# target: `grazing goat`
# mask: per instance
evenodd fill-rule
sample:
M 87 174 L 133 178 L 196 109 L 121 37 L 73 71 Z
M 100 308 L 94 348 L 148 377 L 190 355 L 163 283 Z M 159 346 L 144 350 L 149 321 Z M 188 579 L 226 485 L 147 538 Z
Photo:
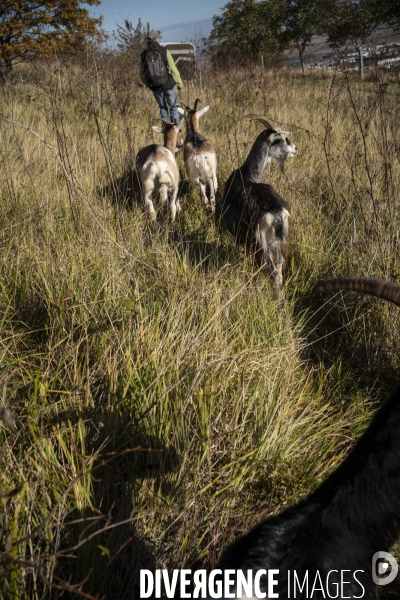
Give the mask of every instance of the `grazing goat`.
M 246 535 L 240 538 L 225 551 L 216 567 L 224 571 L 230 569 L 252 571 L 253 578 L 259 569 L 278 569 L 279 573 L 274 575 L 277 584 L 273 589 L 281 599 L 291 598 L 321 600 L 325 598 L 361 598 L 368 600 L 377 600 L 376 573 L 377 553 L 387 553 L 400 535 L 400 385 L 376 414 L 369 426 L 340 466 L 310 495 L 277 515 L 263 521 Z M 341 289 L 346 289 L 369 293 L 400 305 L 400 284 L 364 278 L 344 278 L 320 283 L 314 290 L 320 292 Z M 268 590 L 268 574 L 261 577 L 261 589 Z M 295 581 L 294 572 L 300 585 L 304 583 L 302 591 Z M 381 566 L 378 572 L 382 574 L 385 567 Z M 224 594 L 217 597 L 226 598 L 227 588 Z
M 257 115 L 246 115 L 245 118 L 256 119 L 265 125 L 266 129 L 258 135 L 246 160 L 241 167 L 232 172 L 225 186 L 221 207 L 218 207 L 218 212 L 228 229 L 235 237 L 238 243 L 243 244 L 250 250 L 255 252 L 261 266 L 269 267 L 267 271 L 273 281 L 278 293 L 282 285 L 282 268 L 287 256 L 287 245 L 289 226 L 289 214 L 286 203 L 270 185 L 259 182 L 264 169 L 273 157 L 277 160 L 282 171 L 286 158 L 293 156 L 297 153 L 297 149 L 287 137 L 288 132 L 283 132 L 276 128 L 272 122 L 265 117 Z
M 136 167 L 140 179 L 145 205 L 148 209 L 152 220 L 156 220 L 156 214 L 152 200 L 153 193 L 159 192 L 162 206 L 166 207 L 169 202 L 171 213 L 171 219 L 173 223 L 176 217 L 176 212 L 181 210 L 180 204 L 177 198 L 179 182 L 179 169 L 175 157 L 176 152 L 183 144 L 180 132 L 184 120 L 183 117 L 177 125 L 164 120 L 164 124 L 162 128 L 152 126 L 153 130 L 164 134 L 164 146 L 152 144 L 141 149 L 138 153 L 136 159 Z
M 184 143 L 184 159 L 186 171 L 189 179 L 192 184 L 200 187 L 200 191 L 203 202 L 206 207 L 210 206 L 212 211 L 215 212 L 215 197 L 217 190 L 217 163 L 216 154 L 212 144 L 209 140 L 199 133 L 199 120 L 209 109 L 209 105 L 198 111 L 197 106 L 200 101 L 197 97 L 192 110 L 188 105 L 182 104 L 186 111 L 186 129 L 187 133 Z M 209 200 L 206 193 L 207 184 L 208 185 L 210 198 Z

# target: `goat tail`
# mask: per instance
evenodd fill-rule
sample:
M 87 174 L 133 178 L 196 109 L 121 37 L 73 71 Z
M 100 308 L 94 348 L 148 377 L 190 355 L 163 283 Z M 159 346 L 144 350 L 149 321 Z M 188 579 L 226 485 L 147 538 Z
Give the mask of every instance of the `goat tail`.
M 214 195 L 217 192 L 218 188 L 218 182 L 217 177 L 215 173 L 213 173 L 212 178 L 214 191 Z
M 350 277 L 346 278 L 340 278 L 323 281 L 318 283 L 314 288 L 314 292 L 322 292 L 342 290 L 360 291 L 358 292 L 369 294 L 388 301 L 396 305 L 400 306 L 400 284 L 386 281 L 382 279 L 362 277 Z

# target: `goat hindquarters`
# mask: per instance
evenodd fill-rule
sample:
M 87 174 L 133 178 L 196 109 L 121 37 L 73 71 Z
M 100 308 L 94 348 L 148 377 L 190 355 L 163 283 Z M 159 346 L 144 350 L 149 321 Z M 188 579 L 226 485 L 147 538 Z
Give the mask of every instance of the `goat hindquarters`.
M 283 208 L 278 212 L 268 212 L 263 214 L 259 220 L 255 228 L 256 252 L 256 256 L 261 266 L 267 266 L 269 274 L 273 280 L 274 287 L 279 291 L 282 285 L 282 269 L 285 263 L 287 256 L 287 243 L 289 227 L 289 213 L 287 209 Z
M 163 156 L 157 160 L 148 160 L 141 168 L 139 174 L 141 182 L 145 205 L 149 211 L 150 217 L 153 221 L 157 218 L 153 203 L 153 195 L 159 191 L 161 204 L 163 208 L 170 207 L 172 223 L 175 220 L 176 212 L 181 210 L 178 198 L 177 200 L 179 180 L 179 172 L 174 162 L 162 160 Z M 163 146 L 158 148 L 164 150 Z M 165 158 L 170 158 L 167 154 Z
M 192 185 L 199 186 L 202 200 L 205 206 L 210 206 L 213 212 L 215 212 L 215 196 L 217 189 L 216 164 L 216 157 L 214 153 L 208 152 L 200 152 L 194 151 L 191 153 L 187 152 L 187 158 L 185 158 L 185 164 L 189 179 Z M 206 187 L 208 184 L 210 192 L 210 201 L 207 196 Z

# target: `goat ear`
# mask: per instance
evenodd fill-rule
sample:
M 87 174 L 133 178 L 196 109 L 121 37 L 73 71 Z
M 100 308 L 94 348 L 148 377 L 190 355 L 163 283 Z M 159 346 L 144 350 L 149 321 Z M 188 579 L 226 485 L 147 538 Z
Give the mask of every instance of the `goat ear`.
M 197 112 L 197 116 L 198 118 L 202 117 L 209 109 L 210 107 L 208 104 L 207 106 L 203 108 L 199 111 Z
M 183 108 L 180 106 L 177 107 L 178 113 L 184 117 L 185 119 L 187 116 L 187 111 L 185 105 L 182 104 Z
M 155 132 L 159 133 L 163 133 L 163 129 L 159 127 L 155 126 L 152 126 L 152 128 Z
M 290 136 L 292 132 L 283 131 L 279 131 L 279 133 L 280 133 L 285 137 L 286 137 Z
M 179 132 L 182 127 L 183 123 L 185 119 L 186 118 L 182 118 L 175 126 Z

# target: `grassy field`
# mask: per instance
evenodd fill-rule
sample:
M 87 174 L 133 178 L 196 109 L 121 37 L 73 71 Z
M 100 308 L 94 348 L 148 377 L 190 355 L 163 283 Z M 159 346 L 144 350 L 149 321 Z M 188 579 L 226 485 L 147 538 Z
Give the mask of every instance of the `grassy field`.
M 202 89 L 184 87 L 181 100 L 192 103 L 197 96 L 212 107 L 202 120 L 202 129 L 214 142 L 218 158 L 220 191 L 233 168 L 242 163 L 262 125 L 237 119 L 248 112 L 264 114 L 292 133 L 299 155 L 287 163 L 285 176 L 272 164 L 264 176 L 289 203 L 291 215 L 290 251 L 282 295 L 276 300 L 271 285 L 225 231 L 219 234 L 211 215 L 202 210 L 197 190 L 182 186 L 182 214 L 172 227 L 168 216 L 158 214 L 158 228 L 154 232 L 137 198 L 132 199 L 134 156 L 141 147 L 162 140 L 150 127 L 159 123 L 157 106 L 150 92 L 139 87 L 130 63 L 87 60 L 87 64 L 42 64 L 18 69 L 0 91 L 0 141 L 0 363 L 1 407 L 7 406 L 17 419 L 17 433 L 0 424 L 0 492 L 16 492 L 0 501 L 0 595 L 6 599 L 74 597 L 118 599 L 138 598 L 139 568 L 213 567 L 224 547 L 248 528 L 309 492 L 340 462 L 399 376 L 399 310 L 375 299 L 350 293 L 318 298 L 311 291 L 318 280 L 343 274 L 400 279 L 400 219 L 398 208 L 400 181 L 399 75 L 388 71 L 369 74 L 362 83 L 356 77 L 234 71 L 204 75 Z

